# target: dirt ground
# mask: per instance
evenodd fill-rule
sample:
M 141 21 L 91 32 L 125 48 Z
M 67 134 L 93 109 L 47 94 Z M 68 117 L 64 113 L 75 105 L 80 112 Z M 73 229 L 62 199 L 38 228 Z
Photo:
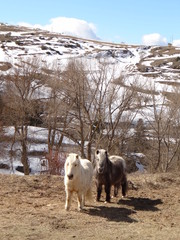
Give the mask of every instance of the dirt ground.
M 154 239 L 173 240 L 180 239 L 180 173 L 157 174 L 153 175 L 149 174 L 128 174 L 128 180 L 133 182 L 137 188 L 137 190 L 131 188 L 131 183 L 130 185 L 127 198 L 113 198 L 111 203 L 104 203 L 104 193 L 101 202 L 91 201 L 82 212 L 77 212 L 77 205 L 76 196 L 74 195 L 71 209 L 68 213 L 64 208 L 65 202 L 65 195 L 63 182 L 63 178 L 58 176 L 46 176 L 48 175 L 32 176 L 0 175 L 0 240 L 38 240 L 43 239 L 47 240 L 86 239 L 106 240 L 115 239 Z M 95 199 L 96 192 L 93 184 L 93 198 Z

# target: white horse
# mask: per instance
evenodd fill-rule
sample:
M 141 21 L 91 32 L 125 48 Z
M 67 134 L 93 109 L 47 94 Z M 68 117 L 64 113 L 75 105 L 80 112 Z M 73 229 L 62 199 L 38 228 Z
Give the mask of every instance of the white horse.
M 71 201 L 73 192 L 77 192 L 78 206 L 78 211 L 82 210 L 85 204 L 85 196 L 89 198 L 91 197 L 91 188 L 93 173 L 93 168 L 92 164 L 89 160 L 85 159 L 81 159 L 78 155 L 74 153 L 70 153 L 65 162 L 64 168 L 65 172 L 64 182 L 65 186 L 66 198 L 65 209 L 68 210 L 70 209 Z

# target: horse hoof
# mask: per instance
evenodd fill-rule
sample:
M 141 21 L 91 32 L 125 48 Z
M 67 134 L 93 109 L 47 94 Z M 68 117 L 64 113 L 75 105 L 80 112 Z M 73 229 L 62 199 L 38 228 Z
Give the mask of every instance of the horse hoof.
M 81 212 L 83 209 L 83 207 L 78 207 L 78 211 Z

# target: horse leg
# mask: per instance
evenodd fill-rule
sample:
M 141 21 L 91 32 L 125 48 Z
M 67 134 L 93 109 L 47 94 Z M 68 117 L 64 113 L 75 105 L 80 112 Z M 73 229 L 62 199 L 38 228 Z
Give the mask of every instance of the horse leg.
M 84 208 L 85 205 L 85 194 L 82 194 L 82 204 Z
M 65 210 L 67 210 L 67 212 L 70 208 L 72 196 L 72 192 L 67 190 L 66 193 L 66 197 Z
M 83 194 L 80 192 L 77 193 L 78 201 L 78 211 L 81 211 L 82 210 L 84 205 L 83 206 L 84 199 Z
M 97 196 L 96 200 L 99 201 L 100 201 L 100 199 L 102 191 L 102 185 L 97 185 Z
M 126 176 L 125 175 L 123 181 L 121 185 L 122 185 L 122 196 L 125 197 L 126 195 L 127 190 L 128 188 L 128 184 Z
M 106 198 L 106 202 L 110 202 L 111 197 L 110 196 L 111 186 L 108 184 L 105 185 Z
M 120 184 L 115 184 L 114 187 L 114 197 L 117 197 L 119 188 L 120 186 Z

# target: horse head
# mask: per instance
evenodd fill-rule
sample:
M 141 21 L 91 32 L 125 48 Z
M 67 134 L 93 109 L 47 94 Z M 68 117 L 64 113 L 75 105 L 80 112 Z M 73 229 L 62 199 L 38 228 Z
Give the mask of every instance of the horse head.
M 75 179 L 79 172 L 80 162 L 79 157 L 78 155 L 74 153 L 70 153 L 66 160 L 65 165 L 65 173 L 69 180 Z
M 108 165 L 108 160 L 109 162 L 108 155 L 108 154 L 106 150 L 102 149 L 98 149 L 97 151 L 96 149 L 95 155 L 95 159 L 96 169 L 98 173 L 99 174 L 103 174 L 107 171 Z

